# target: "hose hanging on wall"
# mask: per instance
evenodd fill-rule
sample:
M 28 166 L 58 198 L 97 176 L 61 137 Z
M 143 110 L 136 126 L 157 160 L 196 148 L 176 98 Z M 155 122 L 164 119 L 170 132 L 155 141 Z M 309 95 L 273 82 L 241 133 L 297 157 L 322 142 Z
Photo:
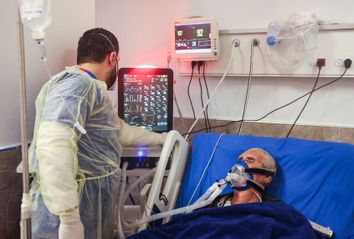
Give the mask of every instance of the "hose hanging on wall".
M 239 128 L 237 133 L 239 136 L 242 130 L 245 116 L 245 115 L 247 108 L 250 91 L 251 82 L 253 74 L 253 65 L 254 51 L 254 47 L 258 46 L 259 44 L 259 40 L 257 39 L 253 39 L 251 43 L 251 47 L 250 62 L 250 67 L 248 79 L 247 84 L 245 99 L 243 107 L 242 115 Z

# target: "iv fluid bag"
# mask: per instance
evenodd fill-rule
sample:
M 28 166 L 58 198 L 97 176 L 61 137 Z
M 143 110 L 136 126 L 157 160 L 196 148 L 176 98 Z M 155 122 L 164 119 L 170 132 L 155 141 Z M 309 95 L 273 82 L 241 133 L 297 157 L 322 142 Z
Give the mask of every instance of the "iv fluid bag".
M 51 24 L 51 0 L 21 0 L 20 9 L 21 17 L 23 24 L 29 26 L 32 31 L 32 36 L 34 40 L 43 40 L 45 36 L 44 29 Z

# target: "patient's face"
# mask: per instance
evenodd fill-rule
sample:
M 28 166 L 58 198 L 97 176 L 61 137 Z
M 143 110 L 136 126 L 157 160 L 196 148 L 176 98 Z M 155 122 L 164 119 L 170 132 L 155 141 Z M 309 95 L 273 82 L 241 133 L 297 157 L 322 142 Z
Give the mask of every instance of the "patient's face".
M 263 152 L 259 150 L 247 150 L 239 156 L 239 159 L 245 161 L 247 164 L 249 168 L 262 168 L 264 167 L 263 160 L 262 160 L 265 155 L 264 152 Z M 266 186 L 270 183 L 271 179 L 271 177 L 269 176 L 258 174 L 253 174 L 254 180 Z

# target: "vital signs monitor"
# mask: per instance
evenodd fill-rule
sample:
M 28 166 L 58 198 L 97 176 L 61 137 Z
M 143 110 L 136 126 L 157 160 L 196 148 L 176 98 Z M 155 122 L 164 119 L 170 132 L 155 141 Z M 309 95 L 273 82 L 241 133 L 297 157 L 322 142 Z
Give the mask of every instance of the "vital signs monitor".
M 216 60 L 219 55 L 219 41 L 217 25 L 216 21 L 212 18 L 189 18 L 180 20 L 174 22 L 174 31 L 173 52 L 174 57 L 178 60 L 185 60 L 189 61 L 202 60 L 204 61 L 209 60 Z

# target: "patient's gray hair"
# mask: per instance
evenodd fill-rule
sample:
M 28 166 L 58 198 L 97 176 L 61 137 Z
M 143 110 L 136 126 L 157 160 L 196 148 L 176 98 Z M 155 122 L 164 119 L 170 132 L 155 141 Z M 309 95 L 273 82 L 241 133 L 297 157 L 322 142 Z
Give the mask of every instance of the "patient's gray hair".
M 264 168 L 276 171 L 277 167 L 276 168 L 276 163 L 274 159 L 268 152 L 261 148 L 252 148 L 249 150 L 255 151 L 259 151 L 263 152 L 264 156 L 262 159 L 264 167 Z

